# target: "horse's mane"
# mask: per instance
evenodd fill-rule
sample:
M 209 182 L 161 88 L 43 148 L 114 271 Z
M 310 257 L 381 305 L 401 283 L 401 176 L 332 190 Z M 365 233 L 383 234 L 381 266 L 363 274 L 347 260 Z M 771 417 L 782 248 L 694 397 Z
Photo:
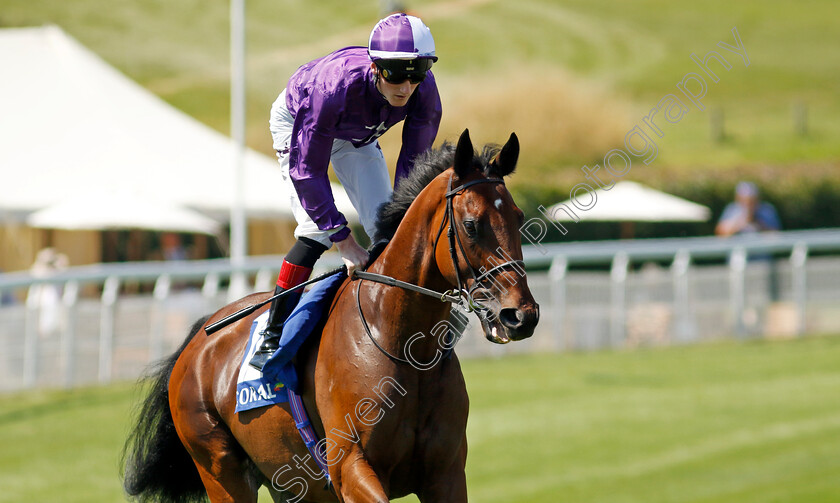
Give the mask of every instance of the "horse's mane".
M 413 169 L 399 183 L 390 200 L 379 207 L 377 214 L 376 229 L 374 237 L 374 242 L 386 241 L 392 238 L 408 209 L 419 194 L 429 183 L 441 173 L 453 165 L 456 145 L 446 141 L 438 149 L 431 149 L 419 155 L 415 159 Z M 475 169 L 482 172 L 486 176 L 490 176 L 490 161 L 500 152 L 500 146 L 493 144 L 484 145 L 482 152 L 474 154 L 473 163 Z

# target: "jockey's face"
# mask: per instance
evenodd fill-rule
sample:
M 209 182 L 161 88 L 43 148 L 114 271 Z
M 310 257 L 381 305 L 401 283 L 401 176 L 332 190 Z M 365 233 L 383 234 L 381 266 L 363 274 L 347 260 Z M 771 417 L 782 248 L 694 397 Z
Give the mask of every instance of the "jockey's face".
M 407 78 L 403 83 L 392 84 L 381 77 L 377 79 L 377 88 L 390 105 L 394 107 L 402 107 L 407 105 L 409 99 L 419 84 L 411 84 Z M 376 66 L 373 62 L 371 66 L 374 72 L 378 73 Z

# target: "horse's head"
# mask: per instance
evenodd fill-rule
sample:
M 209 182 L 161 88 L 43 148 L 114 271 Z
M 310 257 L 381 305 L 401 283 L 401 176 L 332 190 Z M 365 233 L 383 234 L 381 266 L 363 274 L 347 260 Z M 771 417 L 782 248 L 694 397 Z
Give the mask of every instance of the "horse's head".
M 523 222 L 523 213 L 516 205 L 503 180 L 515 170 L 519 152 L 519 143 L 515 134 L 511 134 L 510 139 L 488 163 L 476 155 L 467 129 L 458 140 L 452 168 L 440 176 L 449 178 L 445 199 L 446 209 L 435 244 L 435 256 L 438 267 L 444 277 L 459 289 L 469 307 L 477 311 L 486 337 L 490 341 L 502 344 L 531 337 L 539 318 L 539 308 L 528 287 L 523 265 L 520 228 Z

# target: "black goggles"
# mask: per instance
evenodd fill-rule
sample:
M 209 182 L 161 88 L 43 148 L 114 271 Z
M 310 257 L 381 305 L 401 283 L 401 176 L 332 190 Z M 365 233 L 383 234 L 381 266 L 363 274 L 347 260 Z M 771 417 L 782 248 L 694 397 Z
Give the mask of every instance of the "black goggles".
M 426 78 L 428 70 L 432 67 L 432 59 L 422 58 L 424 59 L 402 60 L 380 60 L 376 62 L 381 77 L 388 82 L 394 84 L 401 84 L 407 80 L 412 84 L 419 84 Z

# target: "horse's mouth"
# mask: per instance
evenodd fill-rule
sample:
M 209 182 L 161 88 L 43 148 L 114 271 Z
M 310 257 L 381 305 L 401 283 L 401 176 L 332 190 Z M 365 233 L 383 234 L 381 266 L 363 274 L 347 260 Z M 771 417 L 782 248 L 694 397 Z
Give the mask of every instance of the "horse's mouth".
M 481 322 L 486 339 L 497 344 L 508 344 L 513 340 L 506 334 L 506 330 L 497 317 L 493 317 L 491 321 L 482 317 Z
M 479 316 L 486 339 L 497 344 L 507 344 L 513 341 L 519 341 L 531 337 L 539 319 L 539 307 L 535 303 L 532 309 L 525 310 L 510 308 L 501 309 L 497 313 L 494 309 L 485 315 Z
M 513 341 L 519 341 L 531 337 L 539 319 L 539 306 L 534 301 L 521 303 L 514 306 L 503 304 L 486 289 L 479 288 L 475 290 L 473 298 L 477 306 L 476 313 L 481 323 L 485 338 L 491 342 L 498 344 L 507 344 Z

